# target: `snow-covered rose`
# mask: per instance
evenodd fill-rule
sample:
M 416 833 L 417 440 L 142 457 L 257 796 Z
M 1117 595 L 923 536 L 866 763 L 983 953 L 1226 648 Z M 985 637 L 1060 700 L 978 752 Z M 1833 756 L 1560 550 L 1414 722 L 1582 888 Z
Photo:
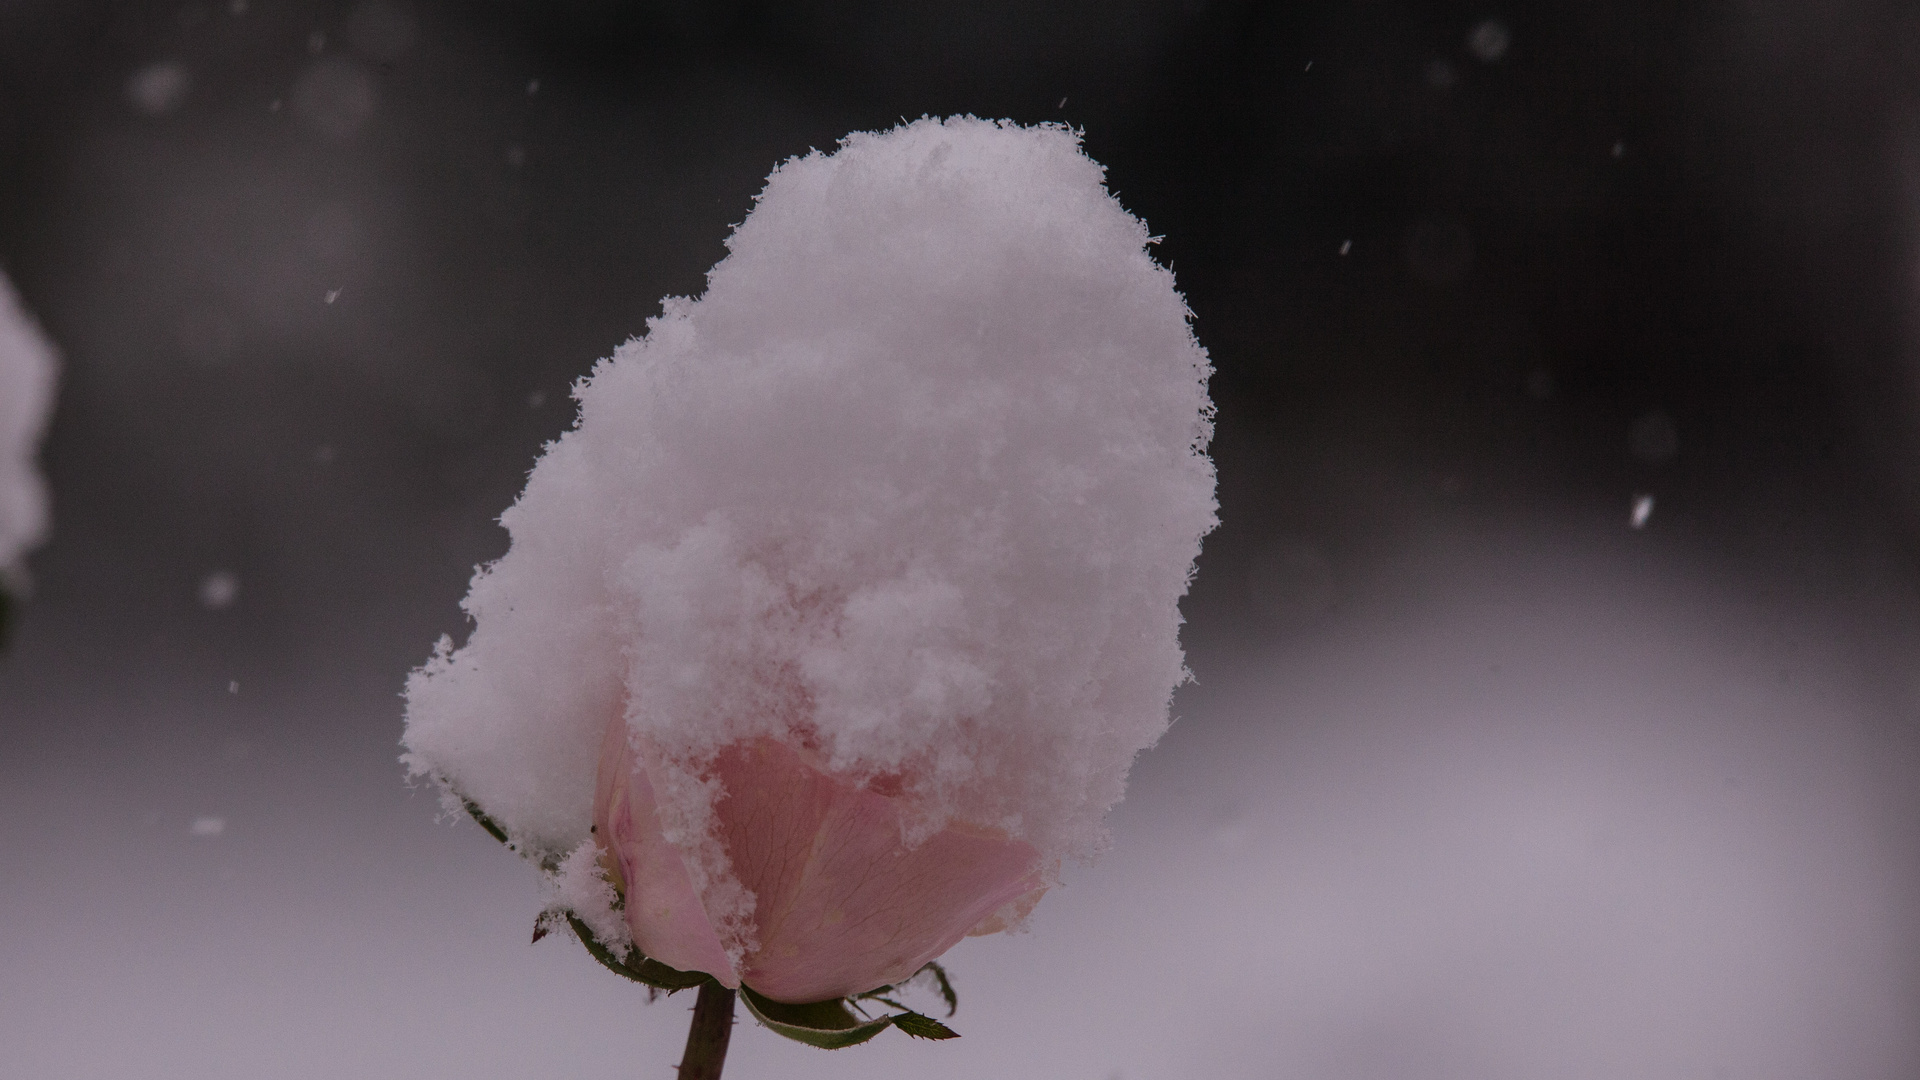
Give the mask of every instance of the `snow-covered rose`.
M 577 386 L 578 424 L 548 447 L 504 522 L 512 548 L 477 574 L 464 606 L 476 624 L 464 647 L 444 643 L 408 684 L 407 764 L 483 810 L 525 852 L 555 867 L 561 898 L 601 940 L 792 1003 L 856 993 L 905 977 L 967 933 L 1017 923 L 1065 861 L 1095 854 L 1133 758 L 1167 728 L 1170 692 L 1185 677 L 1177 610 L 1214 509 L 1206 362 L 1170 273 L 1150 258 L 1148 229 L 1119 205 L 1071 130 L 956 118 L 849 137 L 835 153 L 799 156 L 777 168 L 698 300 L 679 298 Z

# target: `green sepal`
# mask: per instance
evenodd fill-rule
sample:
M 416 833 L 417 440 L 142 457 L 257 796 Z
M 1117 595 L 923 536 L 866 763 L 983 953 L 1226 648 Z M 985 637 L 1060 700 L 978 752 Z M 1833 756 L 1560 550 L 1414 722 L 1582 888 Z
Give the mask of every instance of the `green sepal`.
M 851 1010 L 844 998 L 799 1005 L 774 1002 L 742 985 L 739 996 L 753 1016 L 771 1031 L 793 1040 L 824 1049 L 837 1049 L 864 1043 L 898 1021 L 896 1016 L 888 1016 L 865 1022 Z
M 947 1017 L 951 1017 L 957 1012 L 957 994 L 943 966 L 930 960 L 917 974 L 930 974 L 936 980 L 939 992 L 948 1009 Z
M 883 996 L 879 990 L 857 996 L 861 1000 L 875 1000 L 899 1010 L 899 1013 L 890 1017 L 897 1028 L 914 1037 L 937 1040 L 959 1037 L 957 1033 L 938 1021 L 919 1013 L 893 998 Z
M 930 976 L 948 1009 L 947 1016 L 952 1017 L 957 1010 L 957 994 L 943 967 L 936 962 L 930 961 L 912 975 L 896 984 L 889 984 L 852 996 L 851 1001 L 878 1000 L 907 1012 L 913 1011 L 885 996 L 925 976 Z
M 567 912 L 566 918 L 573 931 L 593 958 L 610 970 L 626 978 L 669 993 L 698 986 L 712 978 L 706 973 L 681 971 L 645 956 L 636 947 L 624 962 L 599 941 L 590 928 L 572 912 Z
M 590 928 L 571 911 L 565 911 L 565 918 L 577 937 L 595 960 L 615 973 L 654 989 L 670 993 L 698 986 L 712 977 L 705 973 L 681 971 L 647 957 L 636 947 L 630 951 L 628 960 L 623 961 L 598 940 Z M 518 847 L 509 840 L 505 830 L 470 799 L 462 798 L 463 807 L 482 829 L 511 850 L 518 852 Z M 537 943 L 548 933 L 547 918 L 544 914 L 536 923 L 532 941 Z M 554 868 L 544 859 L 541 866 L 550 871 Z
M 851 997 L 797 1005 L 772 1001 L 742 985 L 738 993 L 752 1015 L 773 1032 L 808 1045 L 826 1049 L 837 1049 L 864 1043 L 892 1025 L 912 1037 L 933 1040 L 958 1038 L 958 1032 L 883 995 L 896 989 L 893 984 Z M 576 914 L 567 910 L 564 917 L 592 958 L 616 974 L 668 994 L 698 986 L 712 979 L 710 974 L 678 970 L 648 957 L 634 947 L 625 962 L 614 955 Z M 503 829 L 472 800 L 462 798 L 462 806 L 483 830 L 514 852 L 519 850 Z M 957 1008 L 957 996 L 942 966 L 931 961 L 912 977 L 931 973 L 951 1016 Z M 878 1000 L 902 1012 L 865 1021 L 850 1008 L 854 1000 Z M 536 943 L 548 933 L 544 916 L 536 925 L 532 940 Z M 5 594 L 0 591 L 0 617 L 5 616 Z
M 958 1033 L 949 1028 L 941 1022 L 911 1010 L 907 1010 L 891 1017 L 893 1025 L 903 1032 L 913 1037 L 932 1040 L 945 1040 L 959 1037 Z

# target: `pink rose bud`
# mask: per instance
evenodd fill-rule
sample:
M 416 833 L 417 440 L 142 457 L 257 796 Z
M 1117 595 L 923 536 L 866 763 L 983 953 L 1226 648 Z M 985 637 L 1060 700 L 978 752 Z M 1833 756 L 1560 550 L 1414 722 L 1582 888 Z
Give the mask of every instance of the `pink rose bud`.
M 900 799 L 832 775 L 812 753 L 766 737 L 730 745 L 718 755 L 711 770 L 724 792 L 714 805 L 720 843 L 740 884 L 753 893 L 757 946 L 735 964 L 707 912 L 679 850 L 663 836 L 644 753 L 636 754 L 624 717 L 614 716 L 601 751 L 594 818 L 598 835 L 610 854 L 616 883 L 626 895 L 624 915 L 634 943 L 645 954 L 682 970 L 709 972 L 730 988 L 745 983 L 773 1000 L 802 1003 L 854 994 L 905 980 L 971 931 L 992 932 L 1006 923 L 1001 912 L 1029 909 L 1046 889 L 1036 848 L 996 830 L 955 821 L 911 848 L 902 839 Z

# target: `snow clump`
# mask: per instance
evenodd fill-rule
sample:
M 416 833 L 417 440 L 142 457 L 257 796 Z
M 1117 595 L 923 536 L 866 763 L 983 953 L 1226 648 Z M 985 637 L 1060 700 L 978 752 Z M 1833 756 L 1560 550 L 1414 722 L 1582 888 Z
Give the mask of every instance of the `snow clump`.
M 811 152 L 776 167 L 698 299 L 678 297 L 575 387 L 578 421 L 547 449 L 502 523 L 512 536 L 508 554 L 477 572 L 464 606 L 475 627 L 461 648 L 445 638 L 407 684 L 406 766 L 439 782 L 451 806 L 474 802 L 527 854 L 553 866 L 589 840 L 601 737 L 615 714 L 672 769 L 655 783 L 665 835 L 690 858 L 714 850 L 712 806 L 726 795 L 711 769 L 722 748 L 765 736 L 801 749 L 828 771 L 898 799 L 909 846 L 958 820 L 1027 842 L 1052 863 L 1097 853 L 1134 756 L 1168 728 L 1170 693 L 1185 677 L 1178 606 L 1215 513 L 1207 362 L 1171 273 L 1151 258 L 1148 228 L 1119 204 L 1072 129 L 961 117 L 848 136 L 834 153 Z M 727 866 L 705 866 L 709 896 L 725 891 Z
M 25 573 L 22 564 L 25 552 L 44 538 L 48 523 L 48 497 L 34 460 L 53 403 L 57 365 L 57 351 L 28 314 L 6 275 L 0 272 L 0 589 Z

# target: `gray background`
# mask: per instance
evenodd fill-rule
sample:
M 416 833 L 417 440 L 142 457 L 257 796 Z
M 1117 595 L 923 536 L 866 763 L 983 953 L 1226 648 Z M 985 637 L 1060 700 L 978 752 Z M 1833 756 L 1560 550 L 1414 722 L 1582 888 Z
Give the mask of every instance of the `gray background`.
M 1912 317 L 1920 145 L 1920 20 L 1896 3 L 1553 4 L 682 2 L 148 3 L 0 0 L 0 260 L 67 357 L 45 459 L 56 519 L 0 678 L 0 1077 L 664 1077 L 678 1056 L 686 1002 L 649 1004 L 563 939 L 528 947 L 536 874 L 400 782 L 398 689 L 439 633 L 464 631 L 456 604 L 540 446 L 571 421 L 567 387 L 675 294 L 694 293 L 772 164 L 855 130 L 954 112 L 1073 123 L 1174 267 L 1216 364 L 1222 514 L 1186 608 L 1192 669 L 1171 734 L 1140 760 L 1111 853 L 1044 901 L 1028 933 L 966 943 L 952 954 L 964 1039 L 823 1053 L 741 1027 L 729 1076 L 1473 1078 L 1920 1076 L 1920 741 L 1920 434 Z

